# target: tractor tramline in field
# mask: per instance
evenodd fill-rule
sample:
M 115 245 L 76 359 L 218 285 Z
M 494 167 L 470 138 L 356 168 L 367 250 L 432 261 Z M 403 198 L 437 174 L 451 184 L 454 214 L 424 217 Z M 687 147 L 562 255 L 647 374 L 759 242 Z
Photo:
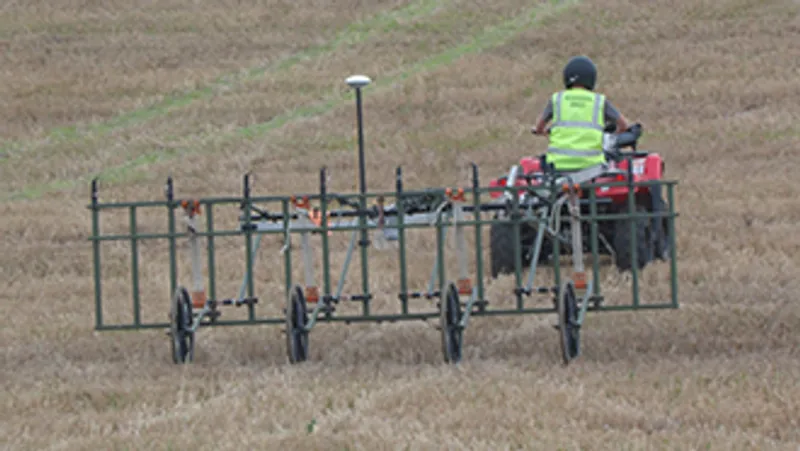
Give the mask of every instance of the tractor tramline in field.
M 168 328 L 174 362 L 181 363 L 193 360 L 196 334 L 200 327 L 267 324 L 285 324 L 288 358 L 294 364 L 308 359 L 310 331 L 320 322 L 372 322 L 438 319 L 445 362 L 461 361 L 463 333 L 472 317 L 556 312 L 562 357 L 566 364 L 580 352 L 580 330 L 588 311 L 607 311 L 678 308 L 675 236 L 674 181 L 663 180 L 663 164 L 658 155 L 635 150 L 642 129 L 638 125 L 618 136 L 606 136 L 607 163 L 570 173 L 557 173 L 540 158 L 524 158 L 505 175 L 482 188 L 477 165 L 472 164 L 472 187 L 404 191 L 402 169 L 397 167 L 394 192 L 367 192 L 364 165 L 361 89 L 370 82 L 365 76 L 353 76 L 347 80 L 356 93 L 360 192 L 342 194 L 328 192 L 326 168 L 320 170 L 319 193 L 297 195 L 253 196 L 250 174 L 244 176 L 242 196 L 224 198 L 176 199 L 172 178 L 167 181 L 165 201 L 100 202 L 97 181 L 93 181 L 91 198 L 96 330 Z M 169 248 L 170 309 L 167 323 L 142 320 L 139 284 L 138 244 L 145 240 L 168 240 Z M 101 248 L 104 241 L 130 241 L 133 315 L 132 322 L 108 324 L 104 319 Z M 369 258 L 370 232 L 375 234 L 377 242 L 396 241 L 400 312 L 373 313 Z M 245 274 L 236 297 L 218 299 L 215 287 L 215 237 L 244 237 Z M 435 261 L 425 290 L 409 291 L 407 232 L 422 229 L 435 229 Z M 282 279 L 283 293 L 255 295 L 254 263 L 264 235 L 282 236 L 283 274 L 269 273 L 268 279 Z M 606 305 L 599 285 L 600 253 L 611 254 L 618 269 L 631 272 L 631 304 Z M 513 272 L 515 308 L 490 308 L 486 294 L 482 228 L 490 227 L 491 277 Z M 670 300 L 654 303 L 640 301 L 639 272 L 656 257 L 670 262 Z M 130 227 L 127 234 L 101 235 L 100 218 L 102 211 L 128 209 Z M 163 233 L 139 233 L 136 213 L 146 209 L 165 209 L 169 228 Z M 337 285 L 331 284 L 331 235 L 349 231 L 350 237 Z M 231 204 L 239 206 L 238 227 L 222 230 L 215 227 L 214 208 Z M 190 285 L 179 284 L 177 257 L 179 239 L 188 239 L 191 274 Z M 345 281 L 357 247 L 360 254 L 361 292 L 344 295 Z M 456 277 L 452 277 L 445 259 L 447 229 L 455 230 Z M 282 315 L 257 315 L 256 306 L 276 297 L 285 308 Z M 247 306 L 247 320 L 222 320 L 220 306 Z M 293 276 L 293 237 L 299 234 L 303 273 L 299 283 Z M 315 276 L 312 234 L 321 240 L 322 287 Z M 535 285 L 538 266 L 550 262 L 554 283 Z M 526 307 L 525 298 L 535 294 L 552 295 L 553 306 Z M 361 302 L 361 314 L 341 315 L 336 311 L 341 302 Z M 411 311 L 411 299 L 438 300 L 435 310 Z M 473 275 L 469 272 L 468 228 L 474 230 Z M 571 275 L 563 277 L 561 247 L 571 256 Z M 179 232 L 175 213 L 182 210 L 186 229 Z M 584 252 L 591 255 L 591 269 L 586 272 Z M 624 147 L 633 147 L 633 152 L 621 152 Z M 205 258 L 208 274 L 202 273 Z M 665 187 L 666 203 L 660 196 Z

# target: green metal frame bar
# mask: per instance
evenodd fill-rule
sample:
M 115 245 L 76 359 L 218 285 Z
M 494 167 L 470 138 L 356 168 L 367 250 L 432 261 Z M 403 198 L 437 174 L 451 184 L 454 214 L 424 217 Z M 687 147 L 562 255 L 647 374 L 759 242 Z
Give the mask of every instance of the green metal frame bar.
M 671 304 L 673 308 L 679 308 L 678 293 L 677 258 L 676 255 L 677 251 L 676 240 L 676 235 L 674 201 L 675 201 L 674 192 L 675 184 L 668 184 L 667 188 L 669 209 L 670 215 L 667 216 L 668 224 L 668 235 L 670 258 L 670 275 L 671 297 Z
M 254 257 L 252 237 L 252 231 L 250 227 L 252 219 L 251 215 L 245 215 L 244 229 L 245 247 L 246 271 L 245 278 L 247 281 L 247 296 L 251 298 L 254 296 L 254 279 L 253 275 Z M 250 194 L 249 174 L 245 175 L 244 192 L 244 203 L 246 211 L 250 211 L 253 205 Z M 254 304 L 248 304 L 248 317 L 251 322 L 255 319 L 255 308 Z
M 284 254 L 285 278 L 285 296 L 290 296 L 293 284 L 292 275 L 292 264 L 291 237 L 289 217 L 290 217 L 289 206 L 289 199 L 284 199 L 281 206 L 284 219 L 283 224 L 283 231 L 285 240 L 283 250 Z
M 322 256 L 323 286 L 323 298 L 328 298 L 331 294 L 330 267 L 330 260 L 329 237 L 327 232 L 321 233 L 322 247 Z M 321 228 L 327 231 L 328 227 L 328 219 L 327 215 L 328 209 L 328 201 L 320 202 Z M 320 181 L 321 195 L 323 199 L 327 199 L 327 175 L 324 167 L 320 172 Z
M 95 306 L 95 329 L 100 330 L 103 326 L 102 291 L 101 250 L 100 248 L 101 242 L 95 239 L 92 243 L 93 251 L 93 259 Z M 100 211 L 98 207 L 98 195 L 97 180 L 93 180 L 91 184 L 91 203 L 90 207 L 92 220 L 92 238 L 96 238 L 100 236 Z
M 596 191 L 592 188 L 589 192 L 590 218 L 590 240 L 592 264 L 592 282 L 599 279 L 599 252 L 598 245 L 599 235 L 597 214 Z M 593 296 L 597 297 L 601 296 L 600 288 L 600 284 L 592 283 L 592 292 Z
M 129 224 L 131 239 L 131 274 L 133 306 L 133 317 L 134 325 L 141 325 L 141 318 L 139 280 L 139 261 L 137 231 L 137 218 L 135 205 L 129 208 Z
M 209 234 L 207 237 L 207 259 L 208 281 L 208 294 L 210 299 L 216 299 L 215 265 L 215 248 L 214 235 Z M 214 231 L 213 203 L 208 202 L 203 205 L 206 216 L 206 226 L 208 231 Z
M 175 200 L 154 200 L 152 201 L 134 201 L 97 203 L 95 207 L 89 206 L 89 208 L 95 208 L 99 210 L 116 210 L 133 206 L 144 208 L 155 207 L 176 206 Z M 285 201 L 290 201 L 291 196 L 285 195 L 276 195 L 274 196 L 251 196 L 251 204 L 258 204 L 281 203 Z M 510 192 L 518 189 L 534 192 L 548 188 L 543 187 L 517 187 L 513 189 L 506 187 L 480 187 L 481 194 Z M 431 195 L 444 196 L 447 188 L 428 188 L 420 190 L 403 190 L 403 196 L 410 197 L 424 195 Z M 212 203 L 216 205 L 231 204 L 242 204 L 243 197 L 207 197 L 198 200 L 202 203 Z M 611 182 L 582 184 L 581 188 L 585 190 L 601 188 L 623 187 L 627 188 L 630 184 L 626 181 L 615 181 Z M 633 184 L 634 187 L 644 188 L 652 186 L 675 186 L 679 182 L 671 180 L 660 180 L 658 181 L 638 181 Z M 397 191 L 376 191 L 364 193 L 365 199 L 370 200 L 380 197 L 395 198 Z M 293 196 L 299 198 L 307 198 L 311 201 L 320 201 L 324 198 L 318 193 L 299 193 Z M 337 201 L 358 199 L 362 194 L 354 193 L 339 193 L 335 195 Z M 330 201 L 331 195 L 325 197 Z
M 176 237 L 177 239 L 176 229 L 174 209 L 175 209 L 174 200 L 173 182 L 171 176 L 167 182 L 167 204 L 166 204 L 168 215 L 168 232 L 167 239 L 169 240 L 170 288 L 170 295 L 176 291 L 177 285 L 177 271 L 178 271 L 176 259 Z M 142 235 L 138 235 L 138 240 L 147 239 Z M 135 204 L 130 204 L 127 206 L 135 206 Z
M 474 225 L 475 234 L 474 241 L 475 239 L 474 249 L 476 272 L 476 279 L 478 282 L 475 288 L 477 291 L 473 293 L 473 302 L 476 298 L 482 301 L 485 300 L 484 293 L 484 285 L 482 282 L 484 278 L 483 248 L 482 239 L 481 214 L 480 208 L 481 202 L 481 193 L 478 168 L 473 162 L 472 167 L 472 174 L 473 184 L 472 188 L 473 202 Z
M 640 302 L 639 297 L 638 252 L 636 239 L 637 235 L 636 231 L 637 227 L 637 218 L 629 217 L 636 211 L 636 199 L 631 177 L 628 186 L 627 199 L 630 233 L 631 267 L 632 280 L 631 287 L 634 308 L 638 307 Z M 633 168 L 629 161 L 628 169 Z
M 416 312 L 407 314 L 375 314 L 367 316 L 361 315 L 342 315 L 329 318 L 323 316 L 317 319 L 317 323 L 331 323 L 396 322 L 412 320 L 425 320 L 438 318 L 439 313 L 438 311 Z M 524 314 L 546 314 L 557 313 L 557 309 L 550 307 L 526 308 L 521 311 L 515 308 L 509 309 L 473 310 L 470 317 L 488 317 Z M 285 318 L 257 318 L 253 320 L 218 320 L 212 323 L 207 321 L 200 322 L 198 328 L 250 325 L 278 325 L 285 324 Z M 613 312 L 637 310 L 642 311 L 675 309 L 669 304 L 640 304 L 635 310 L 626 305 L 618 305 L 594 307 L 590 303 L 586 311 L 599 312 Z M 168 322 L 155 322 L 153 323 L 143 323 L 137 326 L 133 324 L 105 324 L 96 329 L 100 331 L 130 330 L 147 329 L 161 329 L 170 327 Z
M 401 310 L 404 315 L 408 314 L 408 291 L 407 268 L 405 225 L 405 211 L 403 191 L 402 172 L 402 168 L 398 167 L 396 170 L 396 199 L 398 203 L 397 228 L 398 232 L 398 256 L 400 287 Z

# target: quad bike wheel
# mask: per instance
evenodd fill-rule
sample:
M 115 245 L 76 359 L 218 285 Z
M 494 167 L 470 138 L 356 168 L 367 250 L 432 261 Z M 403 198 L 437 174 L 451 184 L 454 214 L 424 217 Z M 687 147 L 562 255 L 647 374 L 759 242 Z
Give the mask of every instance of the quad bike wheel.
M 451 282 L 440 299 L 440 326 L 444 359 L 448 363 L 459 363 L 462 357 L 463 341 L 463 329 L 460 324 L 463 314 L 461 309 L 460 298 L 455 284 Z
M 568 364 L 580 354 L 580 335 L 579 310 L 573 282 L 567 281 L 557 295 L 557 301 L 558 321 L 557 328 L 559 332 L 562 355 L 562 359 L 565 365 Z
M 177 364 L 181 364 L 193 361 L 194 351 L 194 332 L 192 331 L 193 315 L 191 299 L 187 290 L 183 287 L 179 287 L 172 298 L 170 314 L 170 329 L 169 333 L 170 339 L 173 362 Z
M 286 325 L 287 353 L 291 364 L 306 361 L 308 357 L 309 343 L 308 331 L 305 328 L 308 323 L 308 315 L 306 305 L 306 301 L 302 289 L 299 285 L 295 285 L 292 290 L 287 300 L 286 312 Z
M 661 228 L 660 233 L 656 233 L 656 231 L 652 234 L 653 240 L 653 257 L 667 262 L 671 257 L 670 252 L 670 246 L 669 223 L 668 218 L 661 218 Z M 662 205 L 664 205 L 664 212 L 668 212 L 670 208 L 665 201 L 662 200 Z
M 635 222 L 634 229 L 634 244 L 636 251 L 636 263 L 637 269 L 641 270 L 652 260 L 654 251 L 654 242 L 652 238 L 652 230 L 650 226 L 651 221 L 646 218 L 639 218 L 635 219 L 624 219 L 614 221 L 613 246 L 615 254 L 615 264 L 620 271 L 628 271 L 632 269 L 633 265 L 633 253 L 631 243 L 631 221 Z M 648 211 L 646 207 L 642 205 L 636 205 L 634 213 L 647 213 Z M 619 207 L 618 212 L 624 214 L 628 212 L 627 207 Z
M 492 278 L 496 278 L 501 274 L 515 273 L 514 248 L 519 245 L 522 250 L 522 257 L 521 262 L 523 269 L 532 263 L 532 248 L 536 238 L 536 229 L 525 224 L 520 223 L 520 243 L 514 243 L 514 231 L 512 222 L 491 223 L 490 230 L 490 269 Z M 542 243 L 539 258 L 539 263 L 545 263 L 550 255 L 549 239 L 545 236 Z

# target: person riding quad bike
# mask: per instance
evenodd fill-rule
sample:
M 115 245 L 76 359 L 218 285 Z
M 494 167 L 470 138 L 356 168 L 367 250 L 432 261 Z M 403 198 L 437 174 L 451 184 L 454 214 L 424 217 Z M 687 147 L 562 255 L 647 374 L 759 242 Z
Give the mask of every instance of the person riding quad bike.
M 553 94 L 541 114 L 532 132 L 538 135 L 545 134 L 547 123 L 552 120 L 549 135 L 549 146 L 546 153 L 546 162 L 552 165 L 556 171 L 575 171 L 606 162 L 603 150 L 603 136 L 605 130 L 613 130 L 610 126 L 615 125 L 617 134 L 624 131 L 629 127 L 626 119 L 602 94 L 594 92 L 597 79 L 597 69 L 592 60 L 585 56 L 577 56 L 570 59 L 563 70 L 563 81 L 566 89 Z
M 604 95 L 596 92 L 597 68 L 589 57 L 577 56 L 570 59 L 562 71 L 565 89 L 552 95 L 531 131 L 537 135 L 549 135 L 549 145 L 544 156 L 544 163 L 557 173 L 571 173 L 606 163 L 610 158 L 613 168 L 622 156 L 618 150 L 629 142 L 635 143 L 641 131 L 641 124 L 629 125 L 627 120 Z M 616 266 L 622 271 L 629 270 L 634 264 L 640 269 L 654 258 L 667 259 L 666 219 L 621 219 L 609 221 L 600 221 L 598 232 L 613 251 Z M 516 246 L 523 246 L 523 263 L 528 265 L 532 258 L 532 244 L 536 238 L 537 228 L 524 224 L 520 231 L 520 243 L 514 241 L 511 223 L 497 223 L 492 226 L 490 235 L 491 249 L 491 269 L 492 277 L 512 272 L 515 266 L 512 249 Z M 653 185 L 637 194 L 635 211 L 663 212 L 667 206 L 661 197 L 660 185 Z M 541 244 L 538 262 L 543 263 L 552 257 L 552 240 L 546 235 Z M 626 214 L 629 209 L 627 202 L 617 203 L 613 202 L 603 208 L 612 214 Z M 604 138 L 607 133 L 613 133 L 617 136 L 608 150 Z M 637 248 L 637 262 L 633 261 L 632 246 Z M 549 130 L 545 127 L 551 121 Z M 631 221 L 635 224 L 632 232 Z M 632 244 L 631 233 L 635 236 Z

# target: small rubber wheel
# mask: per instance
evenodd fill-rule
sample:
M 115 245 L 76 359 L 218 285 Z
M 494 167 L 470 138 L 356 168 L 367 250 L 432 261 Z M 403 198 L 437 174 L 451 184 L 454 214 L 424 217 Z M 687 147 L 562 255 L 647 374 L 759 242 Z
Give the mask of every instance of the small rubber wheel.
M 309 347 L 308 332 L 305 328 L 308 323 L 308 317 L 305 298 L 301 287 L 295 284 L 287 300 L 286 317 L 286 325 L 287 353 L 291 364 L 307 361 Z
M 565 365 L 568 364 L 580 354 L 580 325 L 578 321 L 579 311 L 573 281 L 568 281 L 563 287 L 558 294 L 557 300 L 558 320 L 558 328 L 563 361 Z
M 177 364 L 181 364 L 191 362 L 194 356 L 194 332 L 192 331 L 193 315 L 191 299 L 187 290 L 180 286 L 176 291 L 171 302 L 170 319 L 170 337 L 173 362 Z
M 440 325 L 443 351 L 445 363 L 456 363 L 460 362 L 462 357 L 463 337 L 463 329 L 460 324 L 463 315 L 461 310 L 460 299 L 456 285 L 451 282 L 448 286 L 440 301 Z

